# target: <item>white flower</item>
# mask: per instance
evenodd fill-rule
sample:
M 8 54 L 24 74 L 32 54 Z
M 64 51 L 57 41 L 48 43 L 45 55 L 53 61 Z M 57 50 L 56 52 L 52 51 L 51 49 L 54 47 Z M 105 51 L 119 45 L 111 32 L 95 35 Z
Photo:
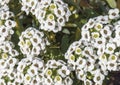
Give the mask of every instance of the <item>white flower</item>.
M 55 19 L 54 15 L 53 14 L 49 14 L 48 16 L 47 14 L 47 19 L 51 21 Z
M 86 63 L 86 60 L 80 57 L 79 57 L 76 62 L 76 64 L 80 69 L 81 67 L 81 69 L 85 67 Z
M 16 22 L 11 20 L 6 20 L 5 24 L 7 28 L 8 27 L 11 28 L 16 26 Z
M 25 74 L 24 79 L 24 84 L 30 84 L 31 79 L 32 79 L 30 75 L 29 74 Z
M 83 56 L 88 57 L 92 55 L 93 55 L 93 48 L 91 47 L 85 47 L 82 53 Z
M 94 44 L 95 48 L 99 48 L 104 47 L 105 43 L 106 43 L 106 39 L 104 38 L 97 38 L 96 40 L 95 38 L 95 43 Z
M 7 64 L 5 60 L 1 59 L 0 60 L 0 69 L 3 69 L 7 67 Z
M 75 55 L 71 54 L 70 54 L 68 58 L 70 62 L 71 61 L 75 61 Z
M 82 50 L 81 51 L 81 47 L 80 49 L 79 47 L 75 49 L 75 54 L 80 55 Z
M 19 85 L 23 83 L 16 80 L 15 80 L 12 82 L 13 84 L 14 85 L 18 84 Z
M 87 23 L 87 27 L 89 28 L 93 28 L 95 24 L 95 20 L 91 18 L 90 18 Z
M 72 61 L 68 61 L 68 66 L 69 70 L 74 71 L 76 68 L 76 62 Z
M 17 72 L 16 75 L 16 77 L 14 82 L 23 83 L 24 79 L 24 74 L 19 72 Z
M 103 55 L 105 51 L 105 45 L 101 45 L 101 47 L 98 47 L 97 54 L 99 56 Z
M 105 52 L 109 54 L 112 54 L 114 51 L 116 47 L 114 43 L 107 43 Z
M 15 58 L 10 58 L 6 61 L 9 67 L 12 68 L 18 63 L 18 60 Z
M 84 30 L 88 30 L 89 28 L 90 27 L 86 24 L 80 29 Z
M 105 77 L 104 75 L 100 73 L 96 73 L 93 79 L 95 83 L 99 83 L 102 84 Z
M 116 62 L 118 58 L 116 57 L 118 56 L 111 54 L 113 55 L 110 55 L 108 59 L 110 60 L 108 61 L 111 61 Z
M 51 76 L 52 74 L 52 70 L 49 69 L 45 72 L 46 76 Z
M 17 50 L 13 49 L 10 51 L 10 55 L 13 57 L 20 55 L 19 54 Z
M 82 40 L 89 41 L 90 41 L 90 32 L 85 30 L 86 31 L 82 31 L 81 33 L 82 37 Z
M 57 83 L 61 84 L 62 82 L 62 78 L 59 76 L 55 76 L 54 81 L 56 83 Z
M 63 78 L 70 74 L 70 72 L 67 67 L 68 66 L 62 66 L 61 69 L 60 69 L 57 71 L 59 75 L 61 75 Z
M 62 27 L 63 26 L 65 25 L 65 21 L 64 17 L 60 17 L 57 19 L 58 25 L 59 23 Z
M 65 14 L 64 8 L 62 6 L 58 6 L 60 7 L 54 11 L 56 16 L 59 17 L 66 15 Z
M 119 17 L 119 9 L 116 8 L 114 9 L 109 10 L 108 15 L 109 13 L 109 19 L 115 19 Z
M 55 21 L 54 20 L 50 21 L 52 20 L 46 20 L 45 22 L 45 26 L 42 27 L 45 28 L 46 32 L 48 29 L 48 31 L 52 31 L 55 27 Z
M 100 23 L 96 23 L 94 28 L 96 29 L 94 30 L 100 31 L 103 27 L 104 26 Z
M 92 85 L 92 81 L 91 81 L 87 79 L 84 80 L 84 85 Z
M 49 60 L 46 65 L 47 65 L 48 68 L 57 68 L 58 67 L 58 63 L 54 60 Z
M 104 54 L 99 57 L 100 62 L 105 63 L 106 65 L 107 61 L 107 56 Z
M 35 78 L 33 78 L 30 84 L 31 85 L 40 85 L 40 82 Z
M 66 77 L 64 81 L 65 83 L 65 85 L 72 85 L 73 84 L 73 80 L 69 77 Z
M 38 74 L 38 71 L 35 67 L 31 66 L 27 71 L 28 74 L 32 77 Z
M 43 61 L 35 60 L 31 61 L 34 63 L 32 65 L 38 69 L 38 70 L 43 67 Z
M 39 80 L 39 84 L 40 82 L 43 83 L 44 81 L 44 77 L 43 73 L 39 73 L 41 74 L 36 75 L 36 77 L 35 77 L 38 82 Z
M 9 70 L 8 74 L 9 72 L 8 76 L 10 80 L 11 80 L 15 79 L 16 73 L 14 70 L 16 69 L 10 71 L 12 71 L 11 73 Z
M 108 15 L 103 16 L 101 15 L 97 17 L 96 20 L 96 21 L 100 23 L 105 24 L 109 23 L 109 20 Z
M 117 69 L 117 63 L 113 61 L 108 61 L 107 64 L 107 69 L 110 71 L 116 71 Z
M 23 72 L 23 71 L 26 66 L 26 64 L 22 62 L 19 62 L 17 68 L 17 69 L 19 72 Z
M 102 36 L 106 38 L 106 37 L 111 36 L 112 33 L 110 29 L 110 26 L 106 26 L 102 29 L 101 30 L 100 32 Z
M 80 80 L 84 81 L 86 79 L 86 75 L 84 71 L 78 68 L 77 70 L 76 68 L 76 77 Z
M 51 3 L 49 8 L 51 11 L 55 11 L 57 8 L 56 4 L 55 3 Z
M 39 46 L 34 47 L 36 46 L 34 46 L 32 49 L 31 55 L 32 54 L 33 55 L 39 55 L 39 53 L 41 50 Z
M 100 34 L 97 32 L 92 32 L 91 34 L 93 39 L 99 38 Z
M 1 55 L 2 59 L 3 59 L 7 60 L 8 58 L 8 54 L 6 53 L 2 53 Z
M 91 61 L 88 61 L 84 69 L 90 72 L 95 68 L 95 63 Z
M 53 85 L 53 81 L 51 77 L 47 77 L 46 79 L 45 77 L 43 84 L 46 85 Z
M 99 62 L 100 68 L 102 71 L 104 75 L 108 75 L 108 71 L 106 70 L 108 70 L 107 67 L 107 62 L 105 63 L 103 62 Z

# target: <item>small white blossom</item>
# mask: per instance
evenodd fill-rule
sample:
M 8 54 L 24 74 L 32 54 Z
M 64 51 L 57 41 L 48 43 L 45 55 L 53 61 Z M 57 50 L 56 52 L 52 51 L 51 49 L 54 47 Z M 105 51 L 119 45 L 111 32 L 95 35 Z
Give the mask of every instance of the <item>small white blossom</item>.
M 44 34 L 41 32 L 32 27 L 30 27 L 23 32 L 22 33 L 20 37 L 19 38 L 20 40 L 18 44 L 20 47 L 21 52 L 26 55 L 28 56 L 31 55 L 35 56 L 39 55 L 42 51 L 45 52 L 44 49 L 45 51 L 45 46 L 48 45 L 49 45 L 47 38 L 44 38 Z
M 119 9 L 116 8 L 114 9 L 109 10 L 108 15 L 109 13 L 109 18 L 111 19 L 115 19 L 119 17 Z

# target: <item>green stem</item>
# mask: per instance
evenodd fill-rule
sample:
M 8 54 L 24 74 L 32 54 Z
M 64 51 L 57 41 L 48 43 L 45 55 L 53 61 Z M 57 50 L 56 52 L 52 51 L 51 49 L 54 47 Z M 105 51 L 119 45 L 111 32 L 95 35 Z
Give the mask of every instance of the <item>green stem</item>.
M 20 22 L 18 17 L 16 16 L 15 15 L 14 20 L 16 21 L 16 25 L 15 29 L 16 27 L 16 32 L 19 37 L 23 29 L 23 27 Z

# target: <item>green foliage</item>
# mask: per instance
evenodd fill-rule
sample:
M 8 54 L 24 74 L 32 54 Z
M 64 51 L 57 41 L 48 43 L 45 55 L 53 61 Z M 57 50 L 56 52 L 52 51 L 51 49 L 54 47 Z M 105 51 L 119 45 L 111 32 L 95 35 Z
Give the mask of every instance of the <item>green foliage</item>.
M 116 8 L 117 5 L 115 0 L 106 0 L 110 6 L 112 8 Z

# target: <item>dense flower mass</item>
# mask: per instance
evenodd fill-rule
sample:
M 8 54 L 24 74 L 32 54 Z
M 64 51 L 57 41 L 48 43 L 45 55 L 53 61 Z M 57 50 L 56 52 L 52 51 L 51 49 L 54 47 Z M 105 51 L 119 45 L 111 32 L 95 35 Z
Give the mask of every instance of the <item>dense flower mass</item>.
M 33 58 L 23 58 L 18 64 L 16 73 L 16 77 L 14 81 L 15 82 L 19 84 L 20 85 L 20 84 L 27 85 L 41 85 L 41 82 L 43 82 L 42 77 L 42 73 L 44 69 L 44 64 L 43 60 L 39 59 L 41 58 L 31 57 Z
M 49 45 L 49 43 L 47 39 L 46 37 L 45 39 L 44 33 L 39 31 L 32 27 L 27 28 L 24 32 L 23 31 L 20 37 L 19 38 L 20 40 L 18 44 L 20 47 L 21 52 L 29 57 L 30 55 L 34 56 L 38 56 L 41 52 L 45 52 L 45 49 L 46 45 Z
M 15 69 L 18 62 L 18 57 L 19 53 L 14 49 L 14 44 L 12 42 L 8 41 L 0 43 L 0 85 L 6 85 L 6 81 L 8 81 L 8 82 L 13 80 L 15 76 L 14 77 L 15 74 L 15 70 L 17 69 Z
M 11 34 L 12 36 L 14 32 L 12 28 L 14 28 L 16 26 L 16 22 L 11 19 L 11 17 L 15 17 L 14 16 L 13 12 L 9 11 L 9 7 L 7 5 L 3 5 L 5 6 L 0 7 L 0 42 L 6 41 L 11 39 Z
M 107 75 L 109 71 L 118 71 L 119 69 L 119 63 L 120 65 L 119 59 L 120 53 L 119 55 L 120 49 L 119 51 L 120 43 L 119 45 L 120 35 L 120 24 L 118 19 L 118 22 L 117 20 L 120 16 L 119 15 L 119 10 L 117 9 L 111 9 L 109 12 L 109 14 L 104 16 L 100 16 L 93 18 L 89 19 L 89 20 L 82 28 L 81 34 L 81 38 L 80 40 L 73 43 L 69 48 L 65 55 L 65 57 L 67 60 L 69 68 L 74 71 L 75 69 L 77 78 L 83 81 L 84 81 L 84 83 L 88 83 L 88 81 L 90 85 L 94 84 L 93 83 L 97 85 L 102 85 L 103 80 L 105 79 L 105 75 Z M 117 22 L 116 22 L 115 22 L 116 19 Z M 86 85 L 88 84 L 84 84 Z
M 84 85 L 94 85 L 92 84 L 96 85 L 99 84 L 97 85 L 102 85 L 103 80 L 105 79 L 105 75 L 107 75 L 107 73 L 106 69 L 102 69 L 100 65 L 99 64 L 100 60 L 99 62 L 99 56 L 96 55 L 94 51 L 94 47 L 91 44 L 91 43 L 83 41 L 79 40 L 81 41 L 77 41 L 70 45 L 69 49 L 68 50 L 65 55 L 66 60 L 67 58 L 67 63 L 69 68 L 71 71 L 75 71 L 77 79 L 78 79 L 84 82 Z M 96 78 L 100 77 L 99 78 L 99 79 Z M 107 66 L 106 67 L 107 69 Z
M 119 51 L 120 43 L 119 45 L 120 35 L 120 31 L 119 26 L 120 24 L 118 19 L 120 18 L 119 14 L 119 10 L 117 9 L 111 9 L 108 13 L 108 15 L 104 16 L 99 16 L 95 18 L 89 20 L 88 23 L 85 24 L 82 29 L 82 40 L 88 41 L 91 42 L 92 45 L 96 51 L 97 56 L 101 56 L 99 57 L 101 68 L 102 66 L 104 70 L 105 68 L 109 70 L 109 71 L 114 70 L 114 71 L 117 70 L 117 62 L 118 62 L 117 60 L 119 59 L 117 54 L 118 54 L 120 50 Z M 105 67 L 108 66 L 108 68 Z M 112 68 L 110 67 L 113 66 Z
M 66 63 L 62 60 L 57 60 L 59 61 L 53 60 L 49 60 L 45 66 L 44 75 L 44 80 L 43 85 L 72 85 L 73 82 L 69 75 L 70 75 L 70 71 L 66 65 Z
M 71 13 L 68 7 L 68 5 L 61 0 L 21 0 L 22 7 L 21 10 L 26 12 L 26 14 L 32 13 L 38 20 L 40 24 L 40 27 L 39 28 L 44 30 L 47 31 L 52 31 L 56 33 L 57 32 L 62 30 L 62 26 L 64 26 L 66 21 L 70 20 L 69 19 L 69 15 L 70 17 Z
M 76 32 L 67 29 L 59 33 L 63 34 L 54 34 L 62 30 L 62 28 L 69 19 L 71 15 L 71 10 L 74 13 L 80 12 L 83 14 L 81 9 L 76 6 L 80 11 L 76 10 L 74 11 L 74 7 L 71 5 L 69 10 L 68 4 L 61 0 L 0 0 L 0 85 L 79 85 L 103 85 L 105 79 L 107 79 L 106 76 L 112 71 L 120 71 L 120 13 L 117 8 L 109 10 L 108 15 L 101 15 L 97 17 L 91 18 L 88 21 L 81 29 L 77 28 Z M 65 50 L 71 41 L 72 37 L 68 37 L 68 33 L 69 35 L 75 34 L 75 38 L 80 37 L 76 35 L 81 33 L 80 40 L 72 43 L 69 47 L 65 55 L 61 52 Z M 77 26 L 76 22 L 72 21 L 66 25 L 72 26 L 76 28 Z M 73 16 L 76 20 L 79 15 L 75 14 Z M 79 20 L 81 21 L 77 23 L 84 23 L 84 19 L 83 21 Z M 80 0 L 73 0 L 74 3 Z M 51 46 L 47 46 L 51 43 Z M 41 29 L 39 30 L 35 28 Z M 61 46 L 66 46 L 64 47 Z

